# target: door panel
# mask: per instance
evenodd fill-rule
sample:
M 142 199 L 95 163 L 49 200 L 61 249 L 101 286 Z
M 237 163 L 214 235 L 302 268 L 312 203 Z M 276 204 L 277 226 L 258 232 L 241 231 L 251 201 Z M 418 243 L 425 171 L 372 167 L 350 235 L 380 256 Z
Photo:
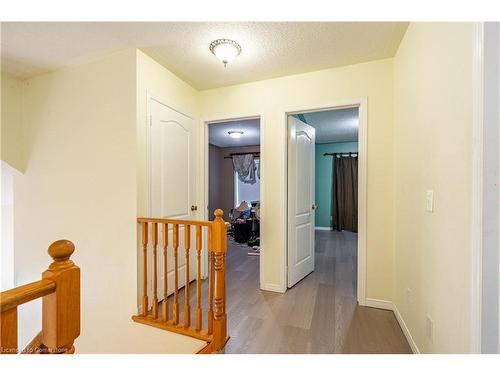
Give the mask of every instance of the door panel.
M 314 212 L 313 208 L 314 200 L 314 165 L 315 129 L 293 117 L 289 116 L 288 121 L 288 287 L 291 287 L 314 270 Z
M 196 121 L 151 98 L 150 149 L 150 213 L 151 217 L 174 218 L 193 220 L 198 220 L 198 210 L 192 211 L 190 206 L 197 206 L 197 178 L 198 174 L 197 153 L 198 125 Z M 178 285 L 180 289 L 185 283 L 185 267 L 184 226 L 179 226 L 178 269 Z M 173 293 L 174 281 L 173 229 L 170 224 L 168 234 L 168 255 L 167 259 L 168 281 L 168 294 Z M 158 296 L 161 301 L 163 294 L 163 251 L 160 245 L 163 234 L 162 231 L 159 235 L 159 245 L 157 250 L 158 270 Z M 194 234 L 194 228 L 191 227 L 191 247 L 189 255 L 190 275 L 190 280 L 196 279 L 196 254 Z M 150 246 L 148 257 L 148 276 L 152 281 L 152 250 Z M 163 230 L 160 224 L 158 230 Z M 151 296 L 152 292 L 147 293 Z M 152 282 L 148 285 L 152 286 Z
M 309 246 L 311 239 L 311 230 L 310 223 L 306 223 L 296 227 L 296 231 L 297 257 L 295 260 L 295 264 L 298 265 L 304 261 L 307 261 L 310 255 Z

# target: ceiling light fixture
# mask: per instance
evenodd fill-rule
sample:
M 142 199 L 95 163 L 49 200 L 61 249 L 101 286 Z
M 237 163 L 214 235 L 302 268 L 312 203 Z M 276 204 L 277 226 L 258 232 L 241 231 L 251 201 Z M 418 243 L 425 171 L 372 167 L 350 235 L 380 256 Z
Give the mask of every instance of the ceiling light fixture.
M 241 136 L 245 133 L 242 131 L 228 131 L 229 136 L 232 138 L 237 139 L 241 138 Z
M 233 40 L 227 39 L 217 39 L 212 42 L 209 47 L 210 51 L 224 64 L 224 68 L 230 62 L 236 58 L 241 52 L 241 47 L 238 43 Z

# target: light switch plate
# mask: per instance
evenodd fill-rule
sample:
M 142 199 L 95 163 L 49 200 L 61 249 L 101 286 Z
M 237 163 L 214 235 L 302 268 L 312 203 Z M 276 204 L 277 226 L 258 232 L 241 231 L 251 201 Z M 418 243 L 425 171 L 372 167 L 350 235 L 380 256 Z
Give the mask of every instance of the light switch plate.
M 426 193 L 426 211 L 431 212 L 433 212 L 434 203 L 433 200 L 434 200 L 433 195 L 433 190 L 427 190 Z

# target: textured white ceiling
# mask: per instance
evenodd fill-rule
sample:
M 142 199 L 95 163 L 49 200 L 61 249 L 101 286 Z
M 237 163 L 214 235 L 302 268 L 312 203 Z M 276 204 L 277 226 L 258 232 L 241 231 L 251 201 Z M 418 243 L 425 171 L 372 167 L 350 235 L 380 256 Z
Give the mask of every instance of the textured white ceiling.
M 260 145 L 260 119 L 250 119 L 248 120 L 231 121 L 212 124 L 209 125 L 209 143 L 219 147 L 231 147 Z M 231 138 L 228 133 L 230 130 L 239 130 L 245 133 L 238 139 Z
M 26 78 L 66 66 L 83 63 L 126 48 L 139 48 L 196 88 L 205 89 L 358 63 L 394 56 L 407 27 L 407 23 L 376 22 L 255 22 L 233 23 L 156 22 L 146 23 L 135 22 L 71 23 L 17 23 L 2 23 L 2 70 L 22 78 Z M 236 40 L 242 47 L 242 54 L 226 68 L 207 50 L 210 42 L 218 38 L 228 38 Z
M 316 143 L 352 142 L 358 142 L 359 116 L 359 111 L 357 107 L 355 108 L 345 108 L 326 111 L 307 113 L 303 114 L 304 117 L 300 120 L 305 120 L 306 123 L 312 126 L 316 129 Z

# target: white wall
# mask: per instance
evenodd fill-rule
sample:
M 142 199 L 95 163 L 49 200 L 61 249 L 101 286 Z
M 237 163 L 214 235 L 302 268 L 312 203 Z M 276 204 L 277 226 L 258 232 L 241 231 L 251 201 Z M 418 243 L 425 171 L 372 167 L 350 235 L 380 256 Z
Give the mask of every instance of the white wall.
M 24 134 L 22 124 L 22 93 L 23 83 L 19 80 L 7 74 L 2 72 L 0 79 L 0 140 L 1 168 L 1 199 L 0 234 L 1 242 L 0 261 L 1 279 L 0 290 L 6 290 L 14 287 L 14 213 L 13 209 L 14 199 L 14 185 L 13 187 L 14 175 L 25 169 Z
M 1 242 L 0 243 L 1 248 L 0 255 L 0 269 L 1 275 L 0 282 L 0 291 L 8 290 L 14 287 L 14 177 L 20 173 L 1 160 L 1 200 L 0 233 Z
M 136 134 L 136 50 L 130 50 L 110 56 L 101 60 L 30 79 L 26 84 L 23 110 L 29 160 L 25 174 L 15 180 L 15 231 L 16 247 L 15 256 L 17 285 L 38 279 L 50 261 L 46 251 L 50 243 L 62 237 L 75 242 L 76 250 L 72 258 L 81 269 L 81 335 L 76 344 L 79 353 L 185 353 L 195 351 L 200 345 L 200 341 L 131 322 L 131 316 L 137 313 L 136 296 L 137 271 L 136 222 L 137 211 Z M 40 324 L 34 317 L 39 311 L 39 306 L 27 307 L 20 314 L 20 345 L 24 344 L 38 332 Z
M 25 168 L 26 164 L 26 159 L 24 143 L 24 133 L 22 123 L 22 96 L 23 82 L 3 72 L 1 74 L 0 107 L 1 117 L 0 115 L 1 133 L 1 159 L 6 162 L 11 166 L 22 172 Z
M 262 173 L 262 250 L 263 270 L 262 275 L 263 283 L 272 288 L 281 289 L 286 285 L 281 268 L 285 263 L 284 255 L 285 239 L 285 185 L 285 111 L 309 106 L 327 105 L 336 101 L 364 97 L 368 97 L 368 188 L 367 207 L 368 217 L 367 240 L 367 297 L 392 301 L 393 265 L 393 172 L 392 126 L 393 122 L 393 82 L 392 59 L 361 64 L 215 89 L 200 92 L 201 119 L 214 120 L 262 114 L 261 129 L 263 140 L 261 147 Z
M 471 301 L 471 199 L 472 153 L 471 143 L 472 129 L 472 24 L 450 23 L 411 23 L 394 59 L 394 174 L 395 200 L 394 210 L 395 258 L 394 301 L 421 352 L 428 353 L 462 353 L 470 351 Z M 434 213 L 425 211 L 426 189 L 434 190 Z M 434 323 L 434 338 L 432 343 L 426 336 L 426 315 L 431 317 Z

